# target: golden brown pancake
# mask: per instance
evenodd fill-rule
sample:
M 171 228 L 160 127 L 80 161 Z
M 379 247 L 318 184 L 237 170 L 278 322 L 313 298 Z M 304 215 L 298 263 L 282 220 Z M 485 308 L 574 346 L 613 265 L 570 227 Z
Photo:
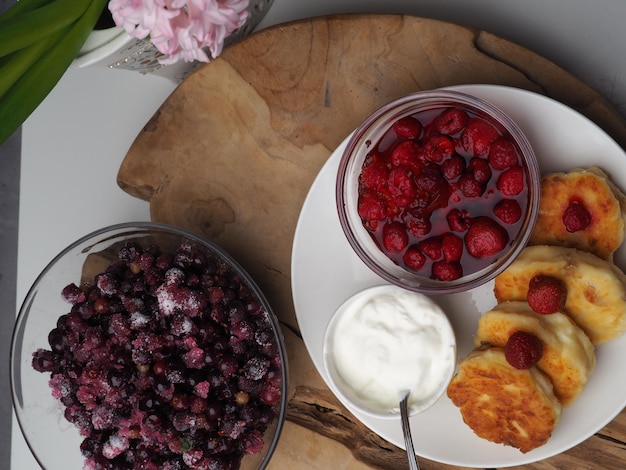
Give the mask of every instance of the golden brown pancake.
M 567 247 L 541 245 L 526 247 L 512 264 L 495 279 L 494 293 L 498 303 L 510 300 L 526 300 L 530 278 L 540 274 L 555 277 L 563 281 L 567 289 L 567 297 L 564 310 L 588 336 L 593 344 L 597 345 L 615 338 L 626 331 L 626 275 L 612 263 L 601 259 L 590 253 Z
M 582 391 L 595 367 L 596 360 L 594 347 L 588 337 L 573 321 L 570 317 L 560 312 L 544 315 L 535 313 L 525 301 L 508 301 L 500 304 L 481 316 L 475 338 L 475 346 L 487 344 L 504 348 L 511 334 L 517 331 L 529 332 L 540 339 L 543 345 L 543 354 L 536 366 L 546 374 L 552 382 L 555 394 L 563 406 L 570 406 Z
M 447 395 L 460 410 L 464 422 L 480 437 L 490 441 L 515 447 L 525 453 L 543 445 L 547 442 L 559 421 L 562 408 L 559 401 L 554 394 L 551 380 L 536 367 L 522 370 L 515 369 L 506 361 L 503 348 L 492 347 L 485 349 L 477 349 L 472 352 L 460 363 L 458 371 L 447 388 Z
M 612 260 L 614 251 L 623 243 L 626 214 L 626 197 L 612 182 L 606 173 L 596 167 L 585 169 L 575 169 L 565 173 L 549 173 L 542 178 L 539 214 L 538 219 L 528 244 L 535 245 L 555 245 L 571 247 L 590 252 L 605 260 Z M 563 222 L 563 214 L 572 200 L 580 201 L 591 215 L 591 223 L 587 228 L 573 232 L 568 232 Z

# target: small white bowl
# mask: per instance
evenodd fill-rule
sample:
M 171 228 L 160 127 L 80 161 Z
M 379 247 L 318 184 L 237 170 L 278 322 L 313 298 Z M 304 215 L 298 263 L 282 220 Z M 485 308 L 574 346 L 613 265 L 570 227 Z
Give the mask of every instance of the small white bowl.
M 426 295 L 391 285 L 382 285 L 360 291 L 344 302 L 333 315 L 325 331 L 323 350 L 323 358 L 331 389 L 345 405 L 368 415 L 380 418 L 398 417 L 402 391 L 411 390 L 409 401 L 409 414 L 413 415 L 424 411 L 433 405 L 444 393 L 456 368 L 456 337 L 448 318 L 443 310 Z

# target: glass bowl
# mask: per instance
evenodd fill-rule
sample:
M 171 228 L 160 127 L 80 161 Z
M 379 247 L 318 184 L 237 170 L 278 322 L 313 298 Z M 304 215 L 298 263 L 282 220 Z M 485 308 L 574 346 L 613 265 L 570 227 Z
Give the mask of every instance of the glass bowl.
M 407 289 L 427 294 L 441 294 L 465 291 L 486 283 L 507 267 L 526 245 L 537 218 L 540 193 L 540 173 L 533 149 L 519 127 L 499 109 L 484 100 L 456 91 L 440 89 L 415 93 L 398 99 L 378 109 L 359 126 L 350 138 L 340 161 L 336 182 L 336 203 L 341 226 L 351 247 L 366 265 L 385 281 Z M 503 199 L 514 199 L 518 209 L 516 221 L 508 209 L 497 208 L 510 219 L 505 223 L 494 215 L 494 207 Z M 453 120 L 443 113 L 458 110 L 471 120 L 453 130 Z M 420 122 L 420 128 L 395 128 L 396 123 L 414 118 Z M 498 152 L 503 146 L 513 152 L 514 165 L 498 157 Z M 501 249 L 495 254 L 480 239 L 487 240 L 495 235 Z M 514 184 L 508 184 L 518 176 L 523 183 L 523 190 L 518 195 Z M 441 251 L 443 237 L 457 250 Z M 482 130 L 483 123 L 488 123 L 490 133 Z M 362 176 L 363 168 L 371 164 L 366 175 Z M 457 172 L 451 162 L 460 163 Z M 489 166 L 487 173 L 483 168 L 486 162 Z M 493 160 L 489 153 L 493 146 Z
M 121 468 L 177 468 L 170 461 L 219 460 L 228 454 L 230 462 L 237 462 L 236 451 L 244 455 L 239 465 L 223 468 L 265 469 L 277 445 L 285 418 L 287 398 L 287 361 L 281 329 L 262 292 L 236 261 L 219 247 L 179 228 L 153 223 L 131 223 L 103 228 L 71 244 L 49 263 L 28 292 L 16 322 L 11 345 L 10 372 L 13 405 L 24 438 L 38 463 L 47 470 L 98 468 L 97 460 L 114 458 Z M 131 459 L 156 459 L 153 463 L 129 464 Z M 162 437 L 164 447 L 151 446 Z M 78 424 L 90 436 L 80 435 Z

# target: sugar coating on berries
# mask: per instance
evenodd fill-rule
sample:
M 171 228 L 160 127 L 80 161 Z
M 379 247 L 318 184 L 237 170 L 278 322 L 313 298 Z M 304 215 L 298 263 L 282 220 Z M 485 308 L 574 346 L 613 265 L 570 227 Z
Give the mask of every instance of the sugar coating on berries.
M 530 333 L 522 331 L 515 331 L 508 339 L 504 349 L 505 357 L 508 363 L 516 369 L 529 369 L 535 365 L 541 358 L 543 354 L 543 344 L 539 338 Z
M 185 243 L 173 254 L 163 253 L 155 246 L 143 248 L 134 242 L 128 242 L 119 249 L 119 259 L 82 288 L 70 284 L 62 290 L 62 297 L 71 304 L 71 311 L 60 316 L 55 327 L 48 335 L 49 349 L 40 348 L 33 353 L 32 365 L 35 370 L 48 374 L 52 395 L 64 408 L 64 417 L 78 429 L 83 439 L 79 449 L 85 458 L 85 468 L 221 468 L 232 468 L 247 453 L 258 453 L 263 447 L 263 434 L 274 419 L 282 396 L 281 357 L 268 313 L 239 274 L 221 259 L 209 257 Z
M 528 205 L 526 175 L 516 146 L 509 135 L 504 134 L 486 118 L 455 106 L 436 111 L 419 112 L 398 120 L 369 148 L 359 180 L 358 212 L 363 225 L 380 249 L 395 263 L 421 275 L 449 280 L 463 273 L 469 274 L 485 268 L 495 261 L 511 240 L 518 236 L 519 222 L 525 215 Z
M 567 298 L 567 288 L 564 282 L 560 279 L 551 276 L 543 275 L 535 275 L 529 282 L 527 297 L 527 301 L 532 310 L 541 314 L 552 314 L 558 312 L 563 311 Z
M 568 232 L 572 233 L 587 229 L 592 224 L 592 216 L 582 201 L 581 201 L 575 199 L 570 201 L 562 216 L 562 221 Z

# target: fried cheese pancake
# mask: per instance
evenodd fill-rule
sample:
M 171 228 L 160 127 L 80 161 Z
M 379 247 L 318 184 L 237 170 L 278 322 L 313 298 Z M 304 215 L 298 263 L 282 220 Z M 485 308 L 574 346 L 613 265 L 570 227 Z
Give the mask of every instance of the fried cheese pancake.
M 507 362 L 502 348 L 491 347 L 475 349 L 460 363 L 458 371 L 448 386 L 447 395 L 460 410 L 464 422 L 480 437 L 490 441 L 515 447 L 525 453 L 543 445 L 547 442 L 560 418 L 562 407 L 554 392 L 550 379 L 536 367 L 522 370 L 515 369 Z
M 542 177 L 539 213 L 537 221 L 529 242 L 532 245 L 558 245 L 576 248 L 593 253 L 605 260 L 612 260 L 614 251 L 623 243 L 626 214 L 626 197 L 612 182 L 606 173 L 597 167 L 584 169 L 574 169 L 566 173 L 561 172 L 548 174 Z M 584 229 L 572 232 L 568 231 L 563 221 L 563 215 L 572 200 L 583 204 L 591 216 L 591 223 Z
M 526 300 L 530 278 L 540 274 L 555 277 L 563 281 L 567 289 L 567 297 L 564 310 L 587 335 L 595 346 L 617 337 L 626 331 L 626 275 L 612 263 L 601 259 L 590 253 L 572 248 L 556 246 L 539 245 L 525 247 L 516 260 L 505 270 L 495 278 L 494 293 L 498 303 L 510 300 Z
M 571 405 L 584 388 L 596 365 L 595 349 L 588 337 L 573 321 L 570 317 L 560 312 L 546 315 L 535 313 L 526 301 L 509 301 L 500 304 L 481 316 L 475 338 L 475 347 L 487 344 L 504 348 L 510 336 L 517 331 L 529 332 L 540 339 L 543 345 L 543 354 L 536 366 L 546 374 L 552 382 L 555 394 L 564 407 Z

